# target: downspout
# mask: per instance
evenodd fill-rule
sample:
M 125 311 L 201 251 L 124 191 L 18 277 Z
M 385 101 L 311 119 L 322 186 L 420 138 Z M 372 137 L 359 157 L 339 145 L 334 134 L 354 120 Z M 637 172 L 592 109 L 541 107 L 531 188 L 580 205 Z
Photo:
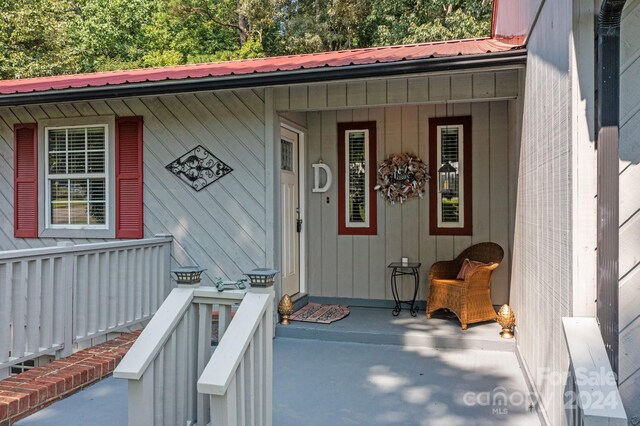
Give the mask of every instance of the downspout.
M 597 26 L 597 62 L 596 66 L 597 86 L 597 221 L 597 317 L 612 368 L 617 377 L 618 371 L 619 323 L 618 307 L 619 303 L 618 261 L 619 243 L 619 125 L 620 69 L 620 34 L 621 16 L 626 0 L 603 0 L 600 10 Z

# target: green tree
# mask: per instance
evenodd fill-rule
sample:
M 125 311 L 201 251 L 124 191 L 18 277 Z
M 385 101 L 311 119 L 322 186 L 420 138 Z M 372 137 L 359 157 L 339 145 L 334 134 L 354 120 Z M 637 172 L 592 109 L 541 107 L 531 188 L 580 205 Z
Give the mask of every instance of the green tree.
M 77 60 L 67 36 L 68 27 L 76 20 L 76 6 L 73 0 L 0 0 L 0 79 L 8 79 L 52 75 L 80 71 Z
M 372 12 L 369 18 L 376 29 L 374 37 L 374 45 L 389 45 L 455 39 L 480 37 L 489 35 L 491 14 L 491 2 L 486 0 L 375 0 Z
M 149 41 L 145 33 L 144 28 L 152 23 L 151 16 L 155 9 L 155 2 L 147 0 L 78 0 L 77 17 L 68 28 L 68 35 L 74 46 L 80 67 L 85 72 L 103 70 L 140 67 L 144 65 L 143 58 L 148 51 Z
M 0 0 L 0 75 L 2 79 L 81 72 L 183 64 L 188 63 L 251 58 L 283 54 L 291 54 L 482 36 L 488 35 L 491 15 L 490 0 L 79 0 Z
M 143 58 L 143 66 L 154 66 L 235 59 L 242 59 L 265 56 L 263 46 L 263 34 L 272 33 L 275 28 L 275 5 L 269 0 L 243 0 L 239 2 L 235 0 L 167 0 L 159 2 L 152 18 L 152 23 L 145 26 L 144 30 L 148 41 L 146 54 Z
M 280 17 L 281 36 L 280 45 L 284 53 L 307 53 L 332 50 L 339 50 L 372 45 L 373 40 L 371 36 L 373 32 L 369 18 L 372 8 L 372 0 L 285 0 L 280 7 L 281 13 Z

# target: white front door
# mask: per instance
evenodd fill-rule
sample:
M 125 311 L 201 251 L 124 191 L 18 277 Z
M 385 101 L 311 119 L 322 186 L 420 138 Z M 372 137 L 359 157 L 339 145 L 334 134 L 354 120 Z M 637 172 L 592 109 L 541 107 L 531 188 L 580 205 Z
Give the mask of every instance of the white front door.
M 299 145 L 299 134 L 281 126 L 281 171 L 280 180 L 281 184 L 282 240 L 282 266 L 281 273 L 283 293 L 292 296 L 300 292 L 300 233 L 302 229 L 302 223 L 300 215 L 299 197 L 299 163 L 298 159 Z

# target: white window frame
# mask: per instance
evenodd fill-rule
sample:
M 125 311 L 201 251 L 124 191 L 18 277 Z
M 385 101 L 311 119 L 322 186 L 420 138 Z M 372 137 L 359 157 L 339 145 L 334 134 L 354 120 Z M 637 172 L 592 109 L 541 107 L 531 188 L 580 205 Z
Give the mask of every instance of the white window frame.
M 370 169 L 369 136 L 369 129 L 351 129 L 345 130 L 344 157 L 344 168 L 345 172 L 344 176 L 345 180 L 344 184 L 345 192 L 344 197 L 345 195 L 345 227 L 350 228 L 366 228 L 370 227 L 370 207 L 369 198 L 370 196 L 368 186 Z M 349 199 L 350 190 L 349 171 L 349 162 L 350 142 L 349 135 L 352 133 L 361 133 L 364 132 L 365 168 L 365 189 L 364 187 L 365 198 L 364 202 L 365 208 L 365 222 L 350 222 L 349 207 L 350 206 Z
M 464 212 L 464 182 L 465 184 L 464 175 L 465 166 L 464 161 L 464 125 L 459 124 L 457 125 L 438 125 L 436 130 L 437 134 L 437 159 L 438 169 L 443 165 L 440 163 L 442 156 L 441 144 L 442 134 L 441 129 L 458 128 L 458 133 L 459 137 L 458 142 L 458 182 L 459 218 L 458 222 L 443 222 L 442 217 L 442 199 L 439 188 L 440 183 L 438 178 L 437 214 L 438 221 L 437 228 L 464 228 L 465 221 Z
M 109 158 L 110 149 L 109 138 L 109 125 L 101 123 L 76 125 L 47 126 L 44 129 L 44 193 L 45 229 L 62 230 L 109 230 L 111 205 L 110 204 L 110 188 L 111 174 Z M 88 128 L 91 127 L 100 127 L 104 128 L 104 149 L 105 153 L 104 158 L 104 173 L 53 174 L 55 178 L 50 178 L 49 167 L 49 131 L 54 130 L 80 128 Z M 51 224 L 51 198 L 50 179 L 81 179 L 104 178 L 105 182 L 105 204 L 104 208 L 105 220 L 105 224 L 100 225 L 82 224 Z

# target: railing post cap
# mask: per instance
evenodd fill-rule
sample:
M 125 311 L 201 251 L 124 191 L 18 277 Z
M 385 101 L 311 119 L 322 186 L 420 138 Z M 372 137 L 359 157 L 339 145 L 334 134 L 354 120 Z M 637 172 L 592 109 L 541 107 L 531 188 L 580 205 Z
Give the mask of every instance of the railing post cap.
M 159 234 L 154 234 L 154 237 L 159 238 L 164 238 L 168 237 L 173 238 L 172 234 L 164 233 L 157 233 Z
M 265 286 L 255 286 L 249 285 L 248 287 L 248 291 L 252 293 L 264 293 L 262 294 L 269 293 L 275 293 L 273 285 Z

